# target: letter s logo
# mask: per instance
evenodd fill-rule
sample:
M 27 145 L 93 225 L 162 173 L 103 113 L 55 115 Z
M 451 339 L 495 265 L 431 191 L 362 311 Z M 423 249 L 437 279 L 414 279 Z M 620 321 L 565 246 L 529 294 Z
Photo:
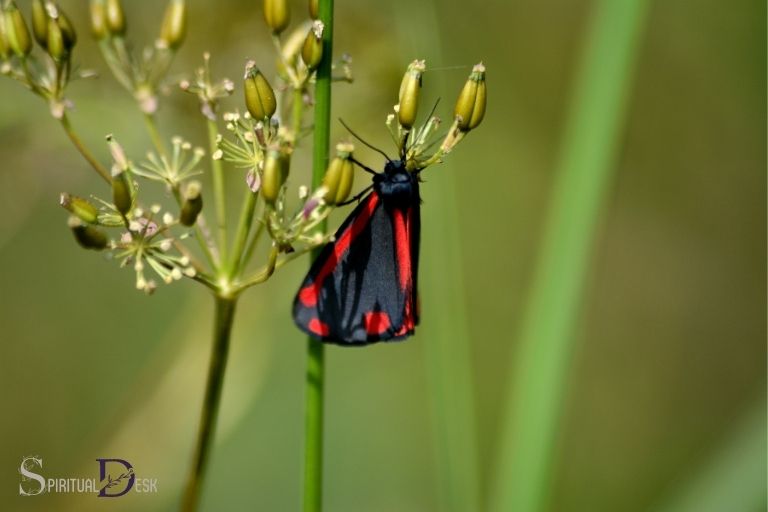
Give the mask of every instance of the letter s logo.
M 42 468 L 42 461 L 41 457 L 29 456 L 22 459 L 20 470 L 22 477 L 22 482 L 19 486 L 19 492 L 21 496 L 33 496 L 41 494 L 45 491 L 45 479 L 40 475 L 31 471 L 35 465 L 40 468 Z M 25 490 L 22 484 L 30 480 L 38 481 L 39 489 L 31 489 Z M 30 488 L 34 486 L 26 486 Z

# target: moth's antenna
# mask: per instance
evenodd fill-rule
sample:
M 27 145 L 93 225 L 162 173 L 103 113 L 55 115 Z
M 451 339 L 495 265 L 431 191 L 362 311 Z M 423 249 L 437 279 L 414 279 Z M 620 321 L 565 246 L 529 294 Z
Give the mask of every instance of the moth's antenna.
M 361 163 L 352 157 L 349 158 L 351 162 L 357 165 L 365 171 L 371 174 L 375 175 L 379 174 L 379 173 Z
M 427 121 L 431 118 L 432 118 L 442 98 L 438 97 L 428 116 L 427 117 Z
M 364 140 L 353 131 L 343 120 L 344 119 L 339 118 L 339 120 L 344 127 L 350 132 L 350 134 L 366 146 L 375 151 L 383 155 L 388 162 L 392 162 L 385 152 L 377 148 Z

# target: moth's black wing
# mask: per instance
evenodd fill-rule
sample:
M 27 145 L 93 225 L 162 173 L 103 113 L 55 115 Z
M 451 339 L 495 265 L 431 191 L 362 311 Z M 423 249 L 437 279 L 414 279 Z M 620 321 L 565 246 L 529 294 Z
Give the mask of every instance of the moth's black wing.
M 309 335 L 324 341 L 348 345 L 361 345 L 374 342 L 401 339 L 413 333 L 416 322 L 415 285 L 415 272 L 418 260 L 418 242 L 413 243 L 413 236 L 419 236 L 419 206 L 395 207 L 386 204 L 375 191 L 364 198 L 337 231 L 334 242 L 325 246 L 309 271 L 294 301 L 293 314 L 296 324 Z

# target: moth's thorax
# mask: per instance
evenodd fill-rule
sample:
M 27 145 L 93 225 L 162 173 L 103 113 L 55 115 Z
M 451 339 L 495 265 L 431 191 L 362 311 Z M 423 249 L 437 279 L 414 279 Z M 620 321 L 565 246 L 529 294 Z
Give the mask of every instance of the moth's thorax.
M 419 201 L 418 186 L 418 174 L 406 171 L 405 164 L 402 160 L 388 161 L 383 172 L 374 176 L 373 181 L 373 185 L 374 189 L 385 202 L 393 204 L 410 204 L 414 201 Z

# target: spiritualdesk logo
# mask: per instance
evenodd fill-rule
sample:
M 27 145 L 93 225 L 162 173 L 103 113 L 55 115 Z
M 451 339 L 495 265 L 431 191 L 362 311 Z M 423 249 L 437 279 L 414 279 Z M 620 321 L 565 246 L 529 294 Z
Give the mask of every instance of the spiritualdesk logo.
M 97 458 L 99 478 L 68 477 L 46 478 L 43 474 L 43 459 L 38 456 L 27 456 L 22 459 L 20 467 L 21 481 L 19 485 L 19 495 L 24 496 L 37 496 L 46 493 L 69 493 L 84 494 L 93 493 L 102 498 L 115 498 L 123 496 L 132 491 L 136 493 L 157 493 L 157 478 L 137 478 L 132 465 L 124 459 L 112 458 Z

